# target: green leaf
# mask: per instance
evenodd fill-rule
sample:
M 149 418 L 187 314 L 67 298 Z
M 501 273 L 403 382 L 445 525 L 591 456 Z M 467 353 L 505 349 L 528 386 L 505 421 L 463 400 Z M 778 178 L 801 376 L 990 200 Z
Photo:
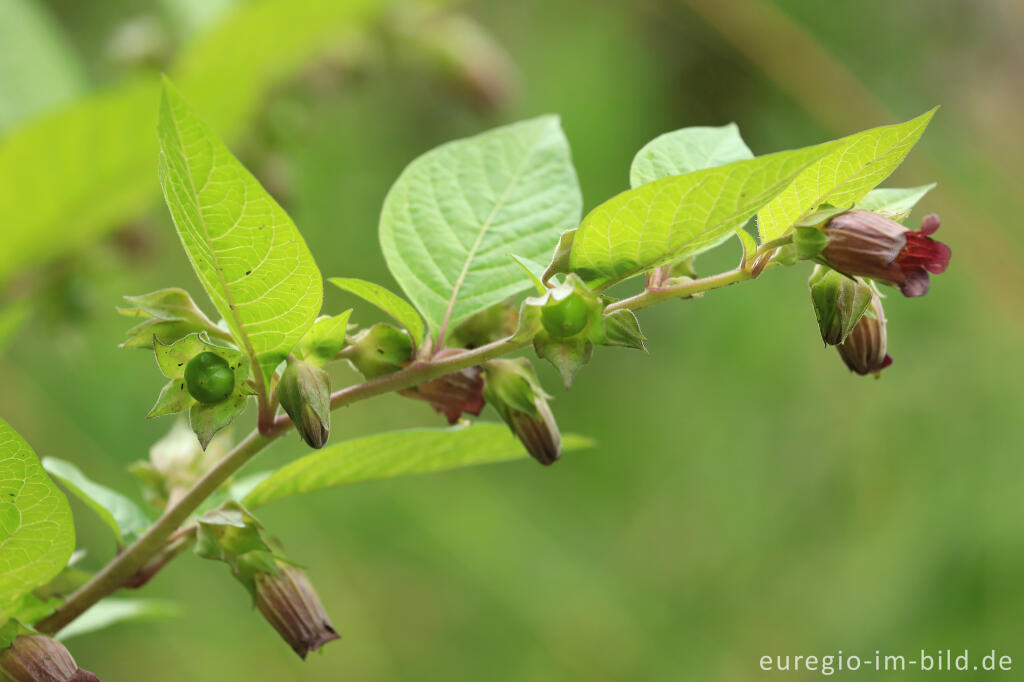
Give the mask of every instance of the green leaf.
M 298 344 L 297 351 L 302 359 L 318 367 L 322 367 L 334 359 L 346 343 L 348 327 L 348 323 L 352 310 L 350 309 L 336 316 L 324 316 L 317 318 L 310 329 Z
M 528 458 L 528 454 L 522 445 L 503 424 L 476 424 L 471 426 L 440 429 L 419 429 L 386 433 L 344 442 L 303 457 L 277 470 L 245 497 L 244 504 L 249 507 L 255 507 L 293 495 L 356 482 L 452 469 L 472 465 Z M 580 436 L 564 435 L 562 448 L 569 450 L 590 447 L 594 441 Z
M 4 421 L 0 418 L 0 621 L 4 620 L 20 602 L 22 595 L 53 578 L 65 567 L 74 548 L 75 538 L 72 516 L 67 500 L 45 473 L 36 455 L 24 440 Z
M 43 468 L 69 491 L 97 513 L 113 532 L 119 545 L 130 542 L 149 526 L 150 521 L 146 515 L 134 502 L 117 492 L 94 482 L 87 477 L 72 463 L 52 457 L 47 457 L 42 460 Z
M 408 331 L 415 344 L 420 345 L 423 341 L 423 323 L 418 313 L 408 302 L 384 287 L 371 282 L 352 278 L 330 278 L 328 281 L 343 290 L 352 293 L 382 310 L 389 315 Z
M 572 271 L 579 273 L 592 287 L 602 288 L 678 258 L 690 256 L 718 245 L 768 202 L 785 189 L 806 168 L 831 151 L 835 143 L 772 154 L 719 167 L 661 179 L 622 193 L 600 205 L 585 217 L 575 236 L 569 261 Z
M 582 200 L 574 168 L 571 163 L 569 147 L 556 116 L 545 116 L 502 127 L 437 147 L 412 162 L 393 185 L 385 199 L 380 222 L 381 246 L 392 274 L 434 331 L 442 327 L 446 319 L 452 325 L 531 286 L 530 281 L 509 255 L 513 253 L 531 259 L 546 261 L 562 230 L 579 222 Z
M 195 113 L 171 84 L 165 80 L 158 130 L 161 144 L 160 178 L 167 204 L 192 265 L 218 311 L 227 322 L 235 339 L 251 358 L 254 374 L 262 370 L 266 376 L 292 349 L 310 327 L 321 309 L 323 293 L 321 276 L 309 250 L 291 219 Z
M 56 638 L 62 641 L 101 630 L 120 623 L 145 621 L 177 617 L 182 611 L 175 602 L 152 599 L 122 599 L 108 598 L 92 606 L 74 621 L 57 633 Z
M 935 187 L 936 183 L 926 185 L 913 188 L 884 188 L 872 190 L 857 203 L 856 208 L 873 211 L 885 214 L 895 220 L 901 221 L 906 219 L 914 207 L 929 191 Z
M 161 91 L 157 77 L 134 78 L 19 126 L 0 141 L 0 219 L 4 226 L 4 244 L 0 252 L 0 285 L 19 269 L 78 248 L 147 209 L 157 190 L 152 180 L 153 159 L 158 150 L 153 130 L 156 124 L 155 104 Z M 373 23 L 387 3 L 377 0 L 296 3 L 292 0 L 253 0 L 184 46 L 171 73 L 218 132 L 229 138 L 237 136 L 270 88 Z M 239 49 L 248 45 L 258 45 L 260 49 Z
M 802 172 L 785 191 L 781 193 L 758 213 L 758 224 L 762 243 L 777 239 L 788 233 L 795 223 L 825 203 L 837 207 L 852 206 L 896 169 L 923 133 L 934 113 L 935 109 L 905 123 L 871 129 L 838 140 L 828 154 Z
M 719 127 L 688 127 L 661 135 L 644 146 L 635 156 L 630 171 L 630 183 L 632 188 L 663 178 L 720 166 L 755 157 L 742 139 L 735 123 Z
M 4 132 L 20 121 L 71 99 L 84 89 L 85 81 L 70 42 L 50 15 L 45 4 L 34 0 L 5 0 L 0 6 L 3 18 L 0 22 L 0 45 L 4 46 L 0 53 L 0 132 Z

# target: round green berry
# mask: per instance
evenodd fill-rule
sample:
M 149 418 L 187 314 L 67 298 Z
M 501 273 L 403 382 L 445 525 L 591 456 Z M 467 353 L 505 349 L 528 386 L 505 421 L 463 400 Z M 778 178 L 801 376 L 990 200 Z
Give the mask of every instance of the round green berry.
M 542 324 L 546 331 L 554 338 L 565 338 L 573 336 L 579 333 L 586 327 L 590 314 L 589 307 L 583 297 L 577 294 L 572 294 L 561 300 L 546 306 L 542 310 Z
M 212 352 L 203 352 L 198 354 L 190 360 L 185 369 L 185 381 L 189 394 L 199 402 L 211 404 L 221 402 L 233 393 L 235 384 L 235 374 L 227 360 Z

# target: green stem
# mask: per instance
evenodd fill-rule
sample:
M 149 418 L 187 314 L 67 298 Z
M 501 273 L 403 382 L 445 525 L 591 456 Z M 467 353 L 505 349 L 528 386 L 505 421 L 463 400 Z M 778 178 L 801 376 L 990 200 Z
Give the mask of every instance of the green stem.
M 687 298 L 709 290 L 719 288 L 754 278 L 755 274 L 745 269 L 738 269 L 700 279 L 648 289 L 641 293 L 608 305 L 605 309 L 606 314 L 621 309 L 639 310 L 664 301 L 679 298 Z
M 84 585 L 72 594 L 62 606 L 35 626 L 40 632 L 54 634 L 106 596 L 129 584 L 133 576 L 166 548 L 169 539 L 200 505 L 255 455 L 293 426 L 287 415 L 280 415 L 266 426 L 263 434 L 255 429 L 211 469 L 173 505 L 138 540 L 117 556 Z M 524 348 L 532 342 L 511 336 L 478 348 L 447 356 L 416 362 L 400 371 L 336 391 L 331 396 L 331 410 L 376 396 L 413 387 L 436 378 Z M 754 274 L 743 268 L 701 279 L 659 287 L 609 305 L 607 311 L 623 309 L 638 310 L 665 300 L 688 297 L 698 293 L 754 278 Z

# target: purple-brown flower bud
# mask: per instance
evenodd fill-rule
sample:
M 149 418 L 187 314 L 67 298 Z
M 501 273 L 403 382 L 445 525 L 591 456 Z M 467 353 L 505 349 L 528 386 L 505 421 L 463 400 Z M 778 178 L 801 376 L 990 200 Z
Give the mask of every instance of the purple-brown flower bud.
M 400 395 L 429 402 L 435 410 L 445 416 L 449 424 L 455 424 L 464 412 L 474 415 L 479 415 L 485 404 L 483 392 L 484 382 L 478 365 L 447 374 L 409 389 L 398 391 Z M 447 349 L 438 353 L 436 357 L 441 358 L 461 352 L 457 349 Z
M 548 395 L 541 389 L 532 367 L 525 358 L 511 360 L 501 359 L 489 361 L 484 368 L 486 378 L 484 392 L 488 403 L 492 405 L 534 459 L 543 465 L 550 465 L 561 456 L 561 435 L 547 402 Z
M 325 644 L 340 637 L 332 626 L 321 602 L 303 570 L 277 559 L 276 564 L 279 573 L 257 572 L 254 579 L 254 591 L 255 605 L 265 618 L 301 658 L 305 659 L 309 652 L 317 650 Z
M 929 237 L 941 226 L 938 216 L 933 214 L 924 218 L 919 232 L 908 230 L 900 224 L 872 211 L 853 210 L 834 217 L 822 228 L 829 241 L 819 256 L 827 265 L 847 275 L 867 277 L 899 287 L 906 297 L 923 296 L 929 289 L 929 273 L 940 274 L 947 268 L 952 253 L 947 245 Z
M 100 682 L 95 675 L 79 668 L 70 654 L 64 646 L 55 640 L 41 635 L 21 635 L 16 637 L 10 647 L 0 652 L 0 682 Z
M 844 342 L 835 347 L 850 370 L 861 375 L 873 374 L 877 375 L 885 368 L 892 364 L 892 358 L 886 353 L 886 322 L 880 298 L 876 295 L 872 300 L 869 310 L 862 316 Z
M 318 449 L 324 446 L 329 436 L 330 420 L 330 378 L 325 370 L 307 362 L 290 359 L 277 387 L 277 393 L 280 403 L 295 425 L 299 434 L 310 447 Z

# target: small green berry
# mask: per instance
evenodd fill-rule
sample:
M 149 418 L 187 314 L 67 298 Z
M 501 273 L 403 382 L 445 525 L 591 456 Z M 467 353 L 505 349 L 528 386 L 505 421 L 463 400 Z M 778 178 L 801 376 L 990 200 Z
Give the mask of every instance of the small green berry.
M 561 300 L 546 306 L 542 310 L 542 323 L 546 331 L 554 338 L 565 338 L 574 336 L 582 331 L 586 327 L 590 314 L 589 308 L 582 296 L 574 293 Z
M 185 379 L 188 391 L 193 398 L 200 402 L 209 404 L 221 402 L 233 393 L 235 384 L 235 374 L 225 359 L 212 352 L 202 352 L 191 359 L 185 369 Z

